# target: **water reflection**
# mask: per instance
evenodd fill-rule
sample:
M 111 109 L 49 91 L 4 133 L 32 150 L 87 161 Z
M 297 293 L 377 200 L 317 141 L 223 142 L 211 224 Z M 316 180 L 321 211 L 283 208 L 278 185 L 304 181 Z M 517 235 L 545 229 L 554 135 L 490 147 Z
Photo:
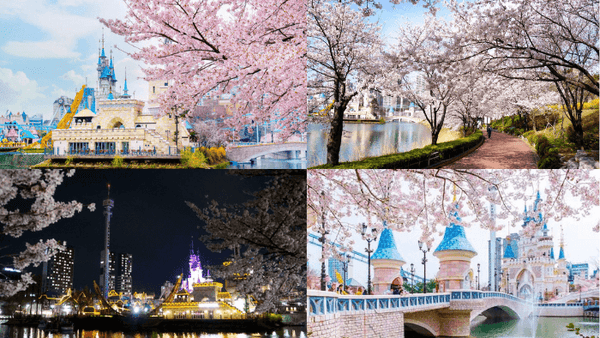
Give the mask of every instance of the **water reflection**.
M 389 122 L 391 123 L 379 124 L 366 123 L 358 124 L 344 124 L 344 134 L 340 151 L 340 162 L 359 160 L 363 158 L 399 152 L 405 152 L 413 149 L 422 147 L 431 143 L 431 136 L 429 128 L 421 124 L 402 122 Z M 310 124 L 308 128 L 308 166 L 313 166 L 326 163 L 326 147 L 329 130 L 329 126 L 318 124 Z
M 274 338 L 307 338 L 306 334 L 302 329 L 289 327 L 268 333 L 198 333 L 194 332 L 182 333 L 168 333 L 154 332 L 130 333 L 103 331 L 95 331 L 78 330 L 74 333 L 66 334 L 47 332 L 38 328 L 16 327 L 8 327 L 4 325 L 0 325 L 0 338 L 261 338 L 265 337 Z
M 478 338 L 482 337 L 491 338 L 530 338 L 534 337 L 549 338 L 571 338 L 580 337 L 573 331 L 567 331 L 566 326 L 570 323 L 574 323 L 575 327 L 581 327 L 580 333 L 586 336 L 599 335 L 599 323 L 597 318 L 569 317 L 538 317 L 537 325 L 534 336 L 530 321 L 524 320 L 514 320 L 502 322 L 478 321 L 479 317 L 474 321 L 475 326 L 471 328 L 471 336 Z

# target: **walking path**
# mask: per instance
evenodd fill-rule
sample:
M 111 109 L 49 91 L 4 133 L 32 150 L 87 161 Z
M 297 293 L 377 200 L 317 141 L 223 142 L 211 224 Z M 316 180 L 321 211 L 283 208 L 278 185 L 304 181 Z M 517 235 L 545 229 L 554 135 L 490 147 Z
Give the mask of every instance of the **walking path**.
M 445 168 L 454 169 L 536 169 L 536 155 L 526 143 L 519 138 L 506 134 L 500 133 L 493 131 L 490 139 L 486 138 L 484 144 L 476 150 L 470 154 L 453 163 L 443 167 Z M 488 135 L 485 131 L 483 135 Z

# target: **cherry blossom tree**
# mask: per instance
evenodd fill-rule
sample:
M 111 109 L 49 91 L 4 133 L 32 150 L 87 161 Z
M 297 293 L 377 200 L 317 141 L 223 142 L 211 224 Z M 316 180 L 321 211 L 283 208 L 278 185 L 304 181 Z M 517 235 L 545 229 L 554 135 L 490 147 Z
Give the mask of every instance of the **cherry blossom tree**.
M 468 48 L 472 54 L 486 58 L 485 69 L 507 77 L 549 82 L 562 81 L 574 86 L 582 88 L 593 94 L 598 94 L 598 78 L 594 76 L 599 59 L 599 30 L 598 3 L 594 0 L 575 0 L 571 1 L 549 0 L 512 0 L 500 2 L 485 0 L 462 2 L 451 0 L 448 6 L 452 12 L 461 40 L 457 40 L 459 48 Z
M 298 292 L 300 298 L 305 294 L 307 281 L 306 270 L 306 244 L 304 239 L 306 235 L 306 179 L 304 171 L 281 172 L 273 178 L 266 188 L 254 194 L 254 199 L 242 204 L 221 206 L 215 201 L 207 208 L 203 210 L 190 202 L 186 202 L 197 214 L 200 219 L 205 223 L 204 227 L 210 234 L 203 239 L 210 250 L 234 249 L 234 253 L 230 264 L 222 266 L 215 272 L 215 276 L 230 279 L 236 278 L 237 289 L 241 294 L 254 296 L 259 302 L 256 311 L 261 312 L 275 309 L 280 299 L 288 297 L 294 292 Z
M 539 190 L 544 200 L 537 206 L 548 220 L 560 221 L 568 216 L 577 220 L 597 211 L 600 203 L 598 192 L 600 185 L 590 171 L 568 170 L 458 170 L 441 169 L 437 170 L 312 170 L 308 172 L 308 229 L 319 233 L 323 227 L 343 250 L 350 250 L 352 246 L 351 235 L 360 232 L 357 224 L 348 224 L 347 217 L 359 216 L 365 219 L 368 226 L 381 232 L 384 222 L 395 231 L 414 231 L 416 227 L 422 231 L 421 240 L 431 247 L 434 233 L 443 234 L 443 228 L 448 223 L 449 211 L 454 207 L 453 194 L 455 190 L 462 219 L 473 220 L 467 223 L 463 222 L 464 227 L 475 226 L 498 231 L 507 225 L 511 226 L 522 225 L 523 205 L 533 199 L 535 192 Z M 497 223 L 489 215 L 490 202 L 496 205 L 496 219 L 503 221 Z M 532 234 L 543 225 L 531 223 L 525 231 Z M 327 255 L 335 255 L 339 250 L 326 245 Z M 592 230 L 598 232 L 600 227 L 597 223 Z
M 2 224 L 2 235 L 18 239 L 26 231 L 39 231 L 64 218 L 71 218 L 85 206 L 76 201 L 66 202 L 55 201 L 53 197 L 57 187 L 63 182 L 64 174 L 61 170 L 0 170 L 0 224 Z M 37 266 L 41 263 L 50 260 L 58 250 L 65 250 L 54 238 L 31 245 L 27 242 L 25 251 L 18 253 L 10 253 L 2 256 L 9 259 L 8 265 L 21 271 L 30 266 Z M 26 289 L 30 284 L 34 283 L 31 272 L 23 272 L 19 280 L 0 280 L 0 296 L 10 296 Z M 95 211 L 95 204 L 86 205 L 91 211 Z M 12 251 L 16 250 L 9 245 L 1 249 Z M 67 173 L 69 177 L 74 174 L 74 170 Z
M 423 25 L 417 26 L 406 25 L 399 28 L 399 37 L 395 52 L 393 56 L 397 68 L 405 68 L 415 74 L 418 80 L 403 80 L 403 93 L 413 102 L 427 122 L 431 131 L 432 145 L 436 144 L 450 107 L 457 100 L 460 78 L 470 70 L 465 69 L 464 64 L 457 62 L 451 63 L 444 60 L 445 46 L 447 37 L 446 26 L 444 22 L 429 15 Z
M 549 0 L 512 0 L 499 2 L 486 0 L 463 2 L 453 0 L 448 3 L 453 15 L 457 34 L 453 51 L 467 51 L 473 56 L 481 57 L 486 61 L 482 65 L 483 69 L 511 79 L 538 81 L 555 84 L 563 102 L 566 115 L 572 123 L 575 133 L 575 143 L 579 148 L 583 143 L 583 135 L 581 112 L 583 103 L 591 95 L 598 95 L 599 86 L 598 79 L 599 46 L 597 42 L 600 38 L 599 27 L 598 4 L 597 0 L 577 0 L 571 1 Z
M 328 2 L 321 0 L 308 0 L 308 79 L 309 111 L 317 114 L 312 115 L 320 121 L 331 125 L 327 145 L 327 164 L 339 164 L 339 153 L 342 140 L 344 112 L 352 99 L 361 91 L 366 91 L 375 85 L 376 77 L 380 72 L 382 59 L 381 54 L 382 42 L 379 36 L 379 26 L 368 22 L 360 11 L 352 9 L 346 2 Z
M 129 9 L 124 20 L 99 20 L 115 33 L 124 36 L 126 41 L 137 48 L 130 56 L 147 64 L 145 70 L 146 80 L 171 80 L 172 85 L 158 99 L 165 114 L 176 108 L 178 112 L 193 112 L 195 107 L 202 98 L 231 94 L 231 116 L 227 116 L 226 123 L 236 130 L 241 130 L 253 120 L 260 124 L 276 120 L 284 138 L 295 132 L 305 130 L 306 92 L 306 2 L 301 0 L 252 0 L 246 1 L 220 0 L 210 2 L 194 0 L 124 0 Z

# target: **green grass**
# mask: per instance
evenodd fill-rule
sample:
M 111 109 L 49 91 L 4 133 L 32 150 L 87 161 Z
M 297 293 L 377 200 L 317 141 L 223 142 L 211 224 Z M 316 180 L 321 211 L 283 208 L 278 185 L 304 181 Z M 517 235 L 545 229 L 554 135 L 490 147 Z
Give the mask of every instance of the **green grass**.
M 368 158 L 359 161 L 345 162 L 335 165 L 326 164 L 313 167 L 309 169 L 388 169 L 415 168 L 427 167 L 427 160 L 433 152 L 440 152 L 441 158 L 446 159 L 457 155 L 465 149 L 473 146 L 479 142 L 483 136 L 482 131 L 476 131 L 475 133 L 467 137 L 452 141 L 440 143 L 436 145 L 429 145 L 423 148 L 415 149 L 407 152 Z

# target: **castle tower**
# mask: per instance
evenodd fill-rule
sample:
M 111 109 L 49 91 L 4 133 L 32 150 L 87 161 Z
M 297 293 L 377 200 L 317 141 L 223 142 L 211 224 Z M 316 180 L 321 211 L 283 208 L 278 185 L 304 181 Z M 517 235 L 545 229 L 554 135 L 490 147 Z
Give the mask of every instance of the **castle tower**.
M 442 292 L 450 290 L 469 289 L 471 281 L 470 270 L 471 259 L 478 254 L 477 253 L 465 236 L 465 232 L 458 213 L 459 207 L 457 202 L 450 214 L 451 223 L 445 230 L 444 237 L 442 241 L 433 253 L 440 261 L 440 268 L 436 277 L 440 284 L 440 291 Z
M 384 229 L 379 240 L 377 249 L 371 257 L 371 262 L 374 268 L 374 285 L 373 294 L 383 294 L 390 289 L 392 284 L 395 284 L 401 287 L 403 282 L 400 273 L 401 267 L 406 263 L 399 253 L 397 249 L 392 231 L 387 226 L 384 221 Z
M 114 201 L 110 199 L 110 184 L 108 184 L 108 192 L 107 199 L 103 200 L 103 205 L 105 209 L 104 213 L 105 217 L 105 242 L 104 249 L 101 254 L 101 271 L 102 271 L 100 287 L 101 287 L 105 298 L 108 298 L 108 293 L 111 288 L 111 283 L 112 285 L 112 289 L 114 289 L 114 282 L 112 284 L 111 282 L 111 268 L 115 268 L 110 266 L 110 220 L 112 213 L 112 209 L 114 206 Z

